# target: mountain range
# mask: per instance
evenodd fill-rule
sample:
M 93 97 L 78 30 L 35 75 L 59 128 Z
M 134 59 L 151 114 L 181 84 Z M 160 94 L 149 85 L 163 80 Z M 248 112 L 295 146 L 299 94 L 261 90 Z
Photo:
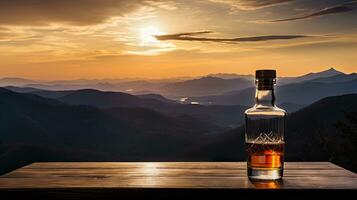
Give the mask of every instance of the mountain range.
M 322 77 L 306 81 L 301 82 L 282 85 L 277 86 L 276 91 L 276 95 L 277 103 L 280 104 L 308 105 L 322 98 L 330 96 L 353 93 L 357 93 L 357 77 L 355 73 L 350 74 L 341 74 L 330 77 Z M 236 104 L 249 106 L 254 104 L 255 87 L 252 87 L 241 90 L 233 91 L 220 95 L 192 97 L 187 98 L 186 101 L 191 102 L 198 102 L 202 104 L 206 104 L 213 105 L 211 104 L 226 105 L 236 105 Z
M 0 79 L 0 85 L 11 82 L 13 86 L 0 87 L 0 173 L 5 172 L 35 161 L 240 161 L 245 160 L 244 141 L 244 111 L 253 104 L 255 90 L 251 76 L 247 75 L 220 74 L 207 76 L 188 80 L 167 80 L 163 81 L 133 80 L 116 80 L 109 83 L 101 84 L 109 89 L 114 85 L 118 87 L 116 91 L 104 91 L 91 88 L 79 89 L 71 89 L 73 85 L 84 87 L 98 83 L 92 80 L 60 81 L 48 83 L 23 79 Z M 347 74 L 330 69 L 319 73 L 311 73 L 304 76 L 279 78 L 276 93 L 278 105 L 288 110 L 286 138 L 286 160 L 291 161 L 331 161 L 353 171 L 357 171 L 357 165 L 355 160 L 357 149 L 357 77 L 355 73 Z M 39 87 L 29 87 L 46 84 L 53 89 L 62 84 L 66 86 L 67 90 L 50 90 Z M 119 92 L 135 85 L 138 86 L 131 93 Z M 177 101 L 180 97 L 185 97 L 183 101 Z M 185 94 L 198 95 L 190 97 Z
M 173 83 L 167 84 L 161 88 L 159 92 L 168 96 L 188 96 L 197 95 L 195 96 L 206 95 L 219 94 L 225 92 L 234 90 L 238 90 L 250 87 L 252 85 L 252 81 L 243 78 L 225 79 L 220 78 L 216 77 L 204 77 L 202 78 Z
M 170 116 L 189 115 L 224 128 L 229 128 L 239 126 L 244 122 L 244 118 L 243 114 L 247 107 L 239 105 L 201 105 L 181 104 L 175 101 L 166 98 L 160 95 L 154 94 L 139 95 L 135 96 L 127 93 L 102 91 L 90 89 L 67 91 L 53 91 L 41 90 L 33 88 L 21 88 L 12 86 L 5 88 L 13 91 L 23 93 L 39 95 L 45 98 L 51 98 L 70 105 L 83 105 L 92 106 L 105 109 L 107 108 L 126 107 L 134 108 L 132 107 L 148 108 L 165 114 Z
M 255 88 L 253 87 L 227 92 L 221 95 L 190 97 L 182 101 L 177 101 L 170 99 L 158 94 L 151 94 L 133 95 L 121 92 L 102 91 L 91 89 L 72 90 L 54 91 L 28 87 L 21 87 L 7 86 L 6 88 L 16 92 L 35 94 L 47 98 L 52 98 L 64 103 L 72 105 L 83 105 L 94 106 L 100 108 L 127 107 L 139 107 L 148 108 L 165 114 L 170 116 L 189 115 L 201 120 L 207 121 L 221 127 L 235 127 L 240 125 L 244 122 L 243 111 L 254 104 L 254 98 Z M 357 93 L 357 83 L 356 74 L 345 74 L 337 72 L 336 70 L 331 69 L 320 73 L 321 77 L 316 74 L 309 74 L 304 78 L 299 76 L 299 80 L 318 77 L 318 78 L 302 82 L 279 85 L 276 92 L 278 106 L 283 108 L 290 113 L 294 112 L 316 101 L 325 97 L 353 93 Z M 220 82 L 224 79 L 212 77 L 207 77 L 199 79 L 168 84 L 173 92 L 177 84 L 184 88 L 188 85 L 194 86 L 198 91 L 203 91 L 209 86 L 208 83 L 202 84 L 206 81 L 213 83 L 217 81 Z M 224 80 L 224 84 L 215 87 L 211 87 L 211 91 L 224 87 L 227 89 L 229 84 L 232 90 L 235 84 L 243 81 L 246 88 L 250 82 L 242 78 L 236 78 L 234 79 Z M 190 102 L 197 102 L 203 105 L 190 105 Z M 338 73 L 334 76 L 326 77 L 326 76 Z
M 22 164 L 30 159 L 28 156 L 44 159 L 97 160 L 113 159 L 118 160 L 156 160 L 174 158 L 184 148 L 202 140 L 206 136 L 225 130 L 217 126 L 188 115 L 169 116 L 147 108 L 121 107 L 102 109 L 90 106 L 75 106 L 65 104 L 57 100 L 45 98 L 31 94 L 16 93 L 5 89 L 0 89 L 0 118 L 1 122 L 0 131 L 0 165 L 2 170 L 6 170 Z
M 254 86 L 254 75 L 225 74 L 212 74 L 205 76 L 189 79 L 189 77 L 172 79 L 147 80 L 133 79 L 99 79 L 95 80 L 83 79 L 73 80 L 51 81 L 32 80 L 20 78 L 4 78 L 0 79 L 0 86 L 6 86 L 29 87 L 47 90 L 69 90 L 92 89 L 107 91 L 123 92 L 133 94 L 142 94 L 153 93 L 160 94 L 166 97 L 177 100 L 185 97 L 202 96 L 221 95 L 225 93 L 241 90 Z M 298 83 L 315 79 L 335 76 L 338 75 L 346 75 L 342 72 L 338 71 L 333 68 L 321 72 L 311 73 L 296 77 L 279 77 L 277 82 L 279 86 L 291 83 Z
M 344 75 L 346 74 L 333 68 L 330 68 L 330 69 L 314 73 L 307 73 L 307 74 L 295 77 L 282 77 L 278 78 L 278 84 L 282 85 L 284 84 L 293 83 L 297 83 L 301 82 L 308 81 L 320 78 L 324 78 L 331 77 L 339 75 Z
M 111 107 L 99 108 L 91 106 L 77 105 L 70 105 L 55 99 L 44 98 L 34 94 L 18 93 L 5 89 L 0 89 L 0 119 L 2 123 L 0 127 L 0 171 L 4 172 L 34 161 L 183 161 L 232 161 L 245 159 L 243 131 L 243 126 L 228 131 L 223 128 L 209 122 L 187 114 L 172 116 L 148 108 L 138 107 Z M 357 94 L 325 98 L 290 115 L 287 120 L 287 131 L 286 135 L 287 147 L 286 160 L 329 160 L 355 171 L 356 171 L 356 124 L 353 120 L 357 118 Z
M 343 75 L 344 73 L 332 68 L 326 70 L 318 72 L 313 73 L 313 72 L 303 75 L 295 77 L 278 77 L 278 84 L 287 84 L 289 83 L 306 81 L 314 79 L 321 78 L 329 77 L 339 75 Z M 215 74 L 210 74 L 206 76 L 211 77 L 216 77 L 224 79 L 231 79 L 242 78 L 253 81 L 254 79 L 254 75 L 244 75 L 232 73 L 217 73 Z

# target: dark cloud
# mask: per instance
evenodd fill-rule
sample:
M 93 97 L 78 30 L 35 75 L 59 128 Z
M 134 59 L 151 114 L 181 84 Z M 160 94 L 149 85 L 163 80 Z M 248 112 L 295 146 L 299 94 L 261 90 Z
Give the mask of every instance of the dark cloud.
M 210 1 L 218 3 L 223 3 L 231 5 L 233 8 L 237 8 L 243 10 L 253 10 L 262 8 L 272 6 L 279 4 L 290 2 L 295 0 L 210 0 Z
M 289 18 L 273 20 L 269 22 L 282 22 L 299 20 L 303 19 L 307 19 L 320 16 L 334 14 L 343 13 L 352 11 L 356 8 L 357 4 L 357 1 L 353 1 L 344 4 L 326 8 L 310 14 L 298 17 Z
M 173 40 L 179 38 L 191 38 L 190 36 L 202 34 L 208 33 L 212 33 L 212 31 L 197 31 L 195 32 L 188 32 L 173 34 L 157 35 L 155 35 L 155 38 L 159 40 Z
M 136 10 L 144 6 L 161 7 L 164 1 L 136 0 L 125 1 L 123 0 L 0 0 L 0 25 L 45 25 L 51 23 L 64 23 L 76 25 L 88 25 L 101 23 L 106 20 L 114 16 L 123 16 Z
M 190 32 L 174 34 L 161 35 L 157 35 L 154 37 L 158 40 L 171 40 L 192 41 L 197 41 L 218 42 L 255 42 L 259 41 L 280 40 L 285 40 L 301 38 L 307 37 L 309 36 L 301 35 L 268 35 L 260 36 L 248 37 L 228 38 L 218 38 L 198 37 L 193 36 L 195 35 L 207 33 L 212 33 L 212 31 L 198 31 L 196 32 Z

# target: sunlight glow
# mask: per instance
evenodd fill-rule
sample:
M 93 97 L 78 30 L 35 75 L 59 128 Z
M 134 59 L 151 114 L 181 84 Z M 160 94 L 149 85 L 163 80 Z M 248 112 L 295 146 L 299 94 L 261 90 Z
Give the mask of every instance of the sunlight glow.
M 174 44 L 167 41 L 161 41 L 156 39 L 154 35 L 159 35 L 166 34 L 166 32 L 162 31 L 158 26 L 154 26 L 150 25 L 151 26 L 147 26 L 139 28 L 138 27 L 137 41 L 131 46 L 137 46 L 135 47 L 137 48 L 126 51 L 126 53 L 130 54 L 139 55 L 158 55 L 163 52 L 171 51 L 176 49 L 176 47 Z
M 161 31 L 156 27 L 152 26 L 147 26 L 149 27 L 144 27 L 140 29 L 140 36 L 141 44 L 145 45 L 146 46 L 155 46 L 161 44 L 162 42 L 156 39 L 155 36 L 155 35 L 159 35 L 164 34 L 166 33 Z

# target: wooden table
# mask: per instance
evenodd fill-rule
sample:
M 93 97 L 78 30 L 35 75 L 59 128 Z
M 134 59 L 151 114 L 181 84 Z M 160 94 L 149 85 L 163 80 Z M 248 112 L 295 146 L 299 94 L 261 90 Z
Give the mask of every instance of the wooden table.
M 154 198 L 171 197 L 183 198 L 187 196 L 209 197 L 236 196 L 262 194 L 267 195 L 281 193 L 280 197 L 284 197 L 284 193 L 295 193 L 293 197 L 306 197 L 307 193 L 315 194 L 317 192 L 327 196 L 332 192 L 357 192 L 357 175 L 336 165 L 326 162 L 285 162 L 284 180 L 280 181 L 260 182 L 251 182 L 246 175 L 246 162 L 240 162 L 50 162 L 43 163 L 34 163 L 6 174 L 0 177 L 0 196 L 22 196 L 33 195 L 30 197 L 47 198 L 51 197 L 53 199 L 65 197 L 79 198 L 102 197 L 102 198 L 137 197 Z M 266 190 L 255 190 L 257 189 L 268 189 Z

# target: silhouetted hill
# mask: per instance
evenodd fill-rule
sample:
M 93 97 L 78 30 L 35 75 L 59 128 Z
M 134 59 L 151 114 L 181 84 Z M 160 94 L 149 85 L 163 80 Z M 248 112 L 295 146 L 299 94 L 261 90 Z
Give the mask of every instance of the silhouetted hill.
M 346 94 L 357 93 L 357 79 L 353 80 L 344 82 L 330 83 L 322 83 L 311 81 L 301 83 L 297 84 L 291 84 L 282 86 L 277 89 L 277 94 L 276 94 L 278 102 L 288 102 L 304 104 L 310 104 L 316 101 L 329 96 L 341 95 Z
M 315 78 L 317 79 L 315 79 L 309 81 L 324 83 L 332 83 L 345 82 L 355 80 L 357 79 L 357 73 L 352 73 L 350 74 L 341 74 L 329 77 Z
M 37 88 L 43 90 L 59 91 L 68 90 L 78 90 L 90 88 L 93 89 L 107 91 L 116 91 L 120 90 L 115 84 L 105 83 L 100 82 L 96 83 L 88 84 L 70 84 L 70 82 L 69 82 L 66 84 L 62 84 L 55 82 L 48 82 L 50 83 L 45 82 L 44 83 L 30 84 L 25 85 L 25 87 L 30 87 Z
M 24 87 L 8 86 L 3 87 L 5 88 L 12 91 L 22 93 L 28 93 L 35 94 L 42 97 L 48 98 L 52 98 L 56 99 L 61 97 L 66 96 L 74 92 L 77 92 L 77 90 L 47 90 L 39 89 L 31 87 Z M 172 100 L 166 98 L 161 95 L 152 93 L 144 93 L 146 94 L 142 94 L 134 95 L 143 99 L 155 99 L 165 103 L 177 103 L 176 101 Z M 89 89 L 89 90 L 97 92 L 97 90 L 91 89 Z
M 87 88 L 105 91 L 129 92 L 132 93 L 139 93 L 142 91 L 158 91 L 158 89 L 169 82 L 166 80 L 162 80 L 162 82 L 156 81 L 158 82 L 145 80 L 126 81 L 110 80 L 105 80 L 109 82 L 103 82 L 100 80 L 90 80 L 82 81 L 74 80 L 70 81 L 55 81 L 45 82 L 43 81 L 38 83 L 22 85 L 24 87 L 31 87 L 40 89 L 45 90 L 74 90 L 89 89 Z
M 155 99 L 165 103 L 171 103 L 169 104 L 177 103 L 176 101 L 172 100 L 166 98 L 161 95 L 157 94 L 150 93 L 148 94 L 143 94 L 135 95 L 135 96 L 146 99 Z
M 81 90 L 74 91 L 67 95 L 57 98 L 61 101 L 69 104 L 80 105 L 89 105 L 98 107 L 102 108 L 117 107 L 152 107 L 159 106 L 164 102 L 154 99 L 147 99 L 149 98 L 143 99 L 126 93 L 116 92 L 106 92 L 90 89 L 85 89 Z
M 171 116 L 184 115 L 189 115 L 194 117 L 217 125 L 223 127 L 235 127 L 240 125 L 244 123 L 244 111 L 249 107 L 238 105 L 225 106 L 217 105 L 208 106 L 196 105 L 189 105 L 191 104 L 185 105 L 175 105 L 165 106 L 154 108 L 156 110 Z
M 126 108 L 118 107 L 116 108 L 106 109 L 106 113 L 108 113 L 114 118 L 132 125 L 135 127 L 138 127 L 143 130 L 148 137 L 151 137 L 151 134 L 159 133 L 164 135 L 171 136 L 175 136 L 179 138 L 184 138 L 190 140 L 194 140 L 196 137 L 197 130 L 201 131 L 202 135 L 216 133 L 216 131 L 220 129 L 216 126 L 206 122 L 208 121 L 202 121 L 189 115 L 180 115 L 171 117 L 150 109 L 146 108 Z
M 307 106 L 308 105 L 302 104 L 300 104 L 288 102 L 281 102 L 283 103 L 278 103 L 277 107 L 278 106 L 280 108 L 282 108 L 289 113 L 289 114 L 297 111 Z
M 307 81 L 299 83 L 295 83 L 284 85 L 278 86 L 276 90 L 276 95 L 278 104 L 286 102 L 297 104 L 303 104 L 307 105 L 325 97 L 345 94 L 356 93 L 357 91 L 357 78 L 352 80 L 343 82 L 334 82 L 328 83 L 313 81 Z M 251 87 L 246 89 L 235 92 L 231 92 L 227 94 L 219 95 L 215 96 L 195 97 L 191 97 L 186 101 L 196 101 L 205 104 L 232 105 L 238 104 L 241 105 L 254 105 L 254 100 L 255 88 Z
M 4 163 L 5 158 L 8 164 L 0 166 L 1 171 L 20 166 L 27 162 L 45 160 L 52 157 L 52 160 L 74 160 L 78 158 L 82 160 L 91 160 L 100 158 L 100 155 L 104 154 L 103 159 L 118 160 L 156 160 L 178 158 L 182 150 L 203 140 L 213 133 L 223 129 L 209 123 L 190 116 L 179 116 L 171 117 L 146 108 L 119 108 L 104 110 L 88 106 L 70 106 L 56 100 L 43 98 L 36 95 L 16 93 L 5 89 L 0 88 L 0 119 L 1 123 L 0 130 L 0 163 Z
M 55 99 L 69 94 L 73 92 L 73 91 L 70 90 L 58 91 L 44 90 L 31 87 L 22 87 L 8 86 L 3 87 L 14 92 L 23 93 L 28 93 L 37 95 L 43 97 L 47 98 L 51 98 Z
M 305 75 L 301 76 L 295 78 L 295 81 L 299 81 L 299 82 L 303 81 L 312 80 L 317 78 L 328 77 L 344 74 L 345 73 L 340 72 L 333 68 L 330 68 L 330 69 L 323 71 L 315 73 L 309 73 Z
M 186 115 L 190 115 L 199 119 L 224 127 L 234 127 L 240 125 L 244 122 L 243 115 L 244 112 L 247 107 L 238 105 L 226 106 L 215 105 L 207 106 L 184 104 L 180 104 L 172 100 L 167 99 L 158 94 L 137 95 L 133 95 L 117 92 L 107 92 L 87 89 L 89 90 L 59 91 L 55 91 L 39 90 L 35 92 L 30 92 L 33 94 L 48 98 L 54 98 L 71 105 L 88 105 L 102 108 L 125 107 L 143 107 L 152 109 L 171 116 Z M 23 88 L 12 87 L 10 88 L 19 91 L 28 90 Z
M 331 68 L 330 69 L 319 72 L 313 73 L 309 73 L 301 76 L 295 77 L 283 77 L 279 79 L 280 84 L 298 83 L 301 82 L 308 81 L 320 78 L 325 78 L 334 76 L 339 75 L 344 75 L 344 73 L 336 70 L 337 69 Z
M 189 80 L 181 82 L 167 84 L 160 89 L 159 91 L 164 94 L 168 95 L 185 97 L 190 96 L 197 96 L 208 95 L 219 94 L 233 90 L 238 90 L 246 88 L 252 86 L 253 82 L 244 78 L 226 79 L 215 77 L 204 77 L 197 79 Z
M 327 97 L 303 109 L 288 116 L 287 121 L 287 130 L 285 138 L 286 142 L 286 159 L 289 161 L 331 161 L 356 172 L 357 170 L 357 163 L 356 159 L 357 153 L 357 94 L 350 94 L 341 96 Z M 241 127 L 224 133 L 218 134 L 216 139 L 213 142 L 204 144 L 187 151 L 187 156 L 193 159 L 206 160 L 225 161 L 244 160 L 246 157 L 244 146 L 244 127 Z
M 56 100 L 43 98 L 32 94 L 21 94 L 0 88 L 0 119 L 2 123 L 0 127 L 0 170 L 3 172 L 34 161 L 177 161 L 237 161 L 245 160 L 244 141 L 244 126 L 225 132 L 220 128 L 212 124 L 188 115 L 169 116 L 147 108 L 119 107 L 115 108 L 101 109 L 89 106 L 71 106 Z M 357 143 L 357 94 L 352 94 L 325 98 L 299 111 L 288 116 L 286 139 L 287 144 L 286 153 L 287 160 L 302 161 L 325 161 L 329 160 L 354 171 L 357 170 L 355 158 Z
M 2 88 L 4 88 L 15 92 L 22 93 L 29 93 L 41 91 L 43 90 L 35 88 L 29 87 L 24 87 L 10 86 L 6 86 Z
M 201 120 L 207 121 L 223 127 L 234 127 L 242 124 L 244 120 L 242 115 L 247 107 L 238 105 L 228 106 L 224 106 L 216 105 L 208 106 L 184 104 L 180 104 L 170 101 L 168 104 L 167 101 L 159 100 L 157 98 L 138 98 L 141 96 L 136 96 L 124 93 L 116 92 L 106 92 L 88 89 L 86 90 L 82 90 L 74 91 L 67 95 L 57 99 L 65 103 L 75 105 L 88 105 L 102 108 L 125 107 L 143 107 L 152 109 L 170 116 L 189 115 Z

